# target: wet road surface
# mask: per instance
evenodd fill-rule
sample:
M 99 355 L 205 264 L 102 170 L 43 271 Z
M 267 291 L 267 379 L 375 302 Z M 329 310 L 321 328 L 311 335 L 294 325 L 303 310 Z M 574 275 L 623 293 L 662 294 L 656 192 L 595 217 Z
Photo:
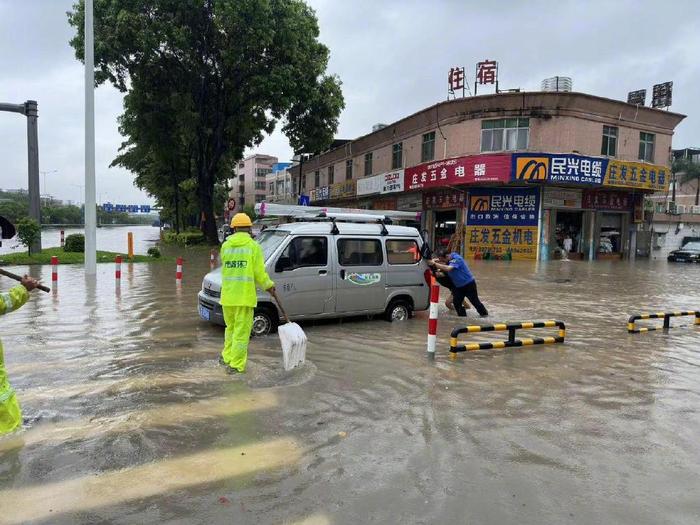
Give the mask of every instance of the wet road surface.
M 559 319 L 567 322 L 566 344 L 448 356 L 449 331 L 461 321 L 441 310 L 437 356 L 433 362 L 425 356 L 427 317 L 423 312 L 405 324 L 361 319 L 303 325 L 310 340 L 306 367 L 287 376 L 280 373 L 281 357 L 276 335 L 252 341 L 248 374 L 230 377 L 216 363 L 224 330 L 197 320 L 195 296 L 208 265 L 205 256 L 186 258 L 184 285 L 177 289 L 170 264 L 124 266 L 120 291 L 116 294 L 112 265 L 99 265 L 97 281 L 86 281 L 79 267 L 62 268 L 58 295 L 34 294 L 29 304 L 0 320 L 8 371 L 28 420 L 22 433 L 0 439 L 0 523 L 215 523 L 270 524 L 445 523 L 548 524 L 571 523 L 688 524 L 700 522 L 700 329 L 692 326 L 628 336 L 625 321 L 631 313 L 700 308 L 700 265 L 670 265 L 664 262 L 474 262 L 481 298 L 491 312 L 489 322 Z M 504 339 L 504 331 L 468 338 L 477 342 Z M 50 283 L 49 267 L 31 269 Z M 555 330 L 542 329 L 521 334 L 556 335 Z M 693 322 L 689 318 L 671 321 L 676 325 Z

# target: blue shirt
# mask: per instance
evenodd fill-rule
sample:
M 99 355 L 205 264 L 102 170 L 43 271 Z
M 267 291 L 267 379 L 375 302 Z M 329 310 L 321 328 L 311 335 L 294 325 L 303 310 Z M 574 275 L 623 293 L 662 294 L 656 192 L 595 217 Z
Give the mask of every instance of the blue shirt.
M 453 268 L 448 274 L 456 288 L 462 287 L 474 281 L 475 279 L 469 268 L 463 258 L 458 253 L 451 253 L 449 256 L 449 266 Z

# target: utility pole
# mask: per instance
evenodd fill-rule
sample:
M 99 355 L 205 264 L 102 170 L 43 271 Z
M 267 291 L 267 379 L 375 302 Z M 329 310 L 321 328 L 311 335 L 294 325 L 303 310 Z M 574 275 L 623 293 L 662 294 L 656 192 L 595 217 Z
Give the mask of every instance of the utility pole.
M 84 45 L 85 67 L 85 205 L 84 209 L 85 235 L 85 274 L 91 276 L 96 275 L 96 195 L 95 172 L 95 135 L 94 112 L 94 43 L 93 20 L 93 0 L 85 0 L 85 38 Z
M 28 183 L 29 205 L 29 216 L 41 225 L 40 189 L 38 147 L 38 106 L 36 101 L 29 100 L 22 104 L 0 103 L 0 111 L 4 111 L 18 113 L 26 116 L 27 120 L 28 156 Z M 40 238 L 29 247 L 30 254 L 41 253 L 41 240 Z

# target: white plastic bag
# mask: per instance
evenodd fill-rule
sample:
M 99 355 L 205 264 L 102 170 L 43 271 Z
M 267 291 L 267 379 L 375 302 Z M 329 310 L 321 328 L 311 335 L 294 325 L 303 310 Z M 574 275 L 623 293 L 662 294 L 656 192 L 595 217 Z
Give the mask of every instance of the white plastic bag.
M 278 327 L 278 332 L 282 348 L 284 370 L 288 371 L 304 363 L 307 343 L 307 338 L 300 326 L 296 323 L 289 322 Z

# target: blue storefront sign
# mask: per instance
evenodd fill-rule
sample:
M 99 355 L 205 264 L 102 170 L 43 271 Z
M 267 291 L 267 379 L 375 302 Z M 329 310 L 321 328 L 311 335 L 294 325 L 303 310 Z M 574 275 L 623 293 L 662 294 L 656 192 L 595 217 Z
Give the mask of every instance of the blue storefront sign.
M 601 186 L 607 170 L 608 158 L 591 157 L 574 154 L 526 153 L 517 153 L 512 155 L 512 180 L 519 182 L 545 182 L 559 184 L 567 184 L 593 186 Z
M 109 213 L 115 212 L 122 213 L 151 213 L 151 205 L 135 205 L 115 204 L 107 202 L 107 203 L 102 204 L 102 211 Z
M 470 189 L 469 194 L 469 202 L 467 220 L 467 225 L 487 225 L 491 226 L 502 225 L 537 226 L 539 209 L 539 188 L 500 188 L 498 189 Z

